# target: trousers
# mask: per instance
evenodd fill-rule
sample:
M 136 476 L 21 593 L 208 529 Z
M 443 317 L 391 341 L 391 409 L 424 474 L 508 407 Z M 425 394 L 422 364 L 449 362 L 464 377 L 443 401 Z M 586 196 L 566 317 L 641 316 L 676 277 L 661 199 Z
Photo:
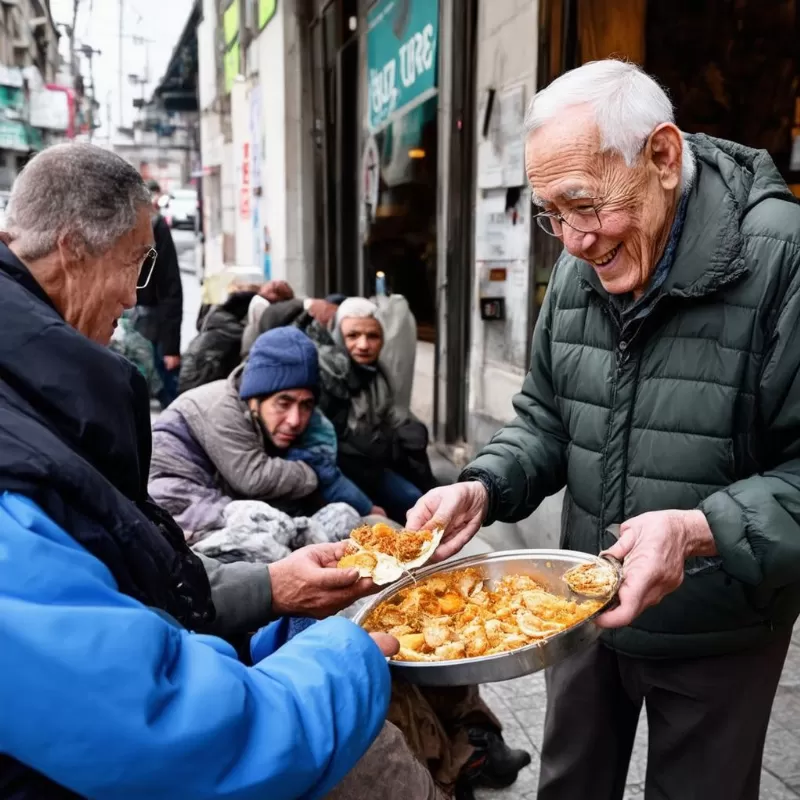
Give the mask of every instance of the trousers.
M 547 701 L 538 800 L 621 800 L 642 705 L 648 719 L 648 757 L 643 800 L 758 800 L 762 757 L 771 709 L 790 642 L 791 631 L 780 633 L 767 647 L 721 656 L 691 659 L 647 659 L 624 656 L 599 643 L 546 671 Z

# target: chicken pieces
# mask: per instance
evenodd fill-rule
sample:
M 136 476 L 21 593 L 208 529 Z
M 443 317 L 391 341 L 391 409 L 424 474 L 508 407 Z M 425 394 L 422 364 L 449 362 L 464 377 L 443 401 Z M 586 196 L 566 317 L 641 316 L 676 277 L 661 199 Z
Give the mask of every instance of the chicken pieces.
M 564 599 L 548 592 L 531 577 L 524 575 L 507 575 L 489 584 L 479 570 L 471 568 L 435 576 L 401 591 L 374 609 L 363 624 L 367 631 L 393 633 L 401 644 L 395 661 L 436 662 L 504 653 L 545 639 L 582 621 L 599 609 L 603 603 L 594 600 L 581 602 Z
M 350 538 L 367 551 L 376 551 L 393 557 L 402 563 L 411 562 L 418 558 L 429 545 L 433 538 L 433 533 L 427 530 L 418 532 L 404 531 L 398 531 L 386 524 L 379 523 L 371 527 L 367 526 L 351 531 Z

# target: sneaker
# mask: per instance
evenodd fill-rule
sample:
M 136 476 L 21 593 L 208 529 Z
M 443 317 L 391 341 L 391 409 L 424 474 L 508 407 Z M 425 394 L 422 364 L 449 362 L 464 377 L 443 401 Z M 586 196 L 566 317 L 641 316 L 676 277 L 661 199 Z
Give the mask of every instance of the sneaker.
M 464 768 L 463 774 L 473 787 L 482 787 L 498 789 L 509 787 L 516 781 L 519 771 L 531 763 L 531 756 L 527 751 L 509 748 L 499 733 L 493 729 L 476 727 L 471 727 L 468 731 L 470 743 L 476 748 L 473 756 Z

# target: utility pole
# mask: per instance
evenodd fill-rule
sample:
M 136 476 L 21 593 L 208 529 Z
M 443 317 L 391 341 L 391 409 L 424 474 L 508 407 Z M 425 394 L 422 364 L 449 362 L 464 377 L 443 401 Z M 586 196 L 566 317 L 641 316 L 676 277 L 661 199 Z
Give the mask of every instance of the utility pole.
M 106 97 L 107 133 L 109 147 L 112 142 L 112 130 L 113 124 L 112 115 L 112 98 L 113 92 L 109 90 Z
M 80 49 L 81 53 L 87 58 L 89 66 L 89 76 L 91 91 L 89 98 L 89 108 L 88 133 L 89 143 L 93 139 L 95 124 L 95 108 L 96 96 L 93 65 L 93 59 L 95 55 L 101 55 L 103 51 L 97 50 L 86 44 L 83 44 Z
M 123 52 L 124 30 L 124 0 L 119 0 L 119 31 L 118 54 L 119 63 L 118 64 L 118 87 L 119 119 L 119 128 L 124 127 L 124 104 L 123 89 L 124 63 Z
M 73 82 L 73 89 L 75 80 L 78 74 L 76 59 L 76 27 L 79 8 L 80 0 L 73 0 L 72 24 L 69 30 L 70 56 L 70 66 Z
M 250 43 L 251 37 L 251 30 L 249 26 L 250 18 L 250 11 L 254 5 L 246 0 L 235 0 L 238 2 L 239 14 L 239 74 L 245 77 L 247 72 L 246 65 L 246 52 Z

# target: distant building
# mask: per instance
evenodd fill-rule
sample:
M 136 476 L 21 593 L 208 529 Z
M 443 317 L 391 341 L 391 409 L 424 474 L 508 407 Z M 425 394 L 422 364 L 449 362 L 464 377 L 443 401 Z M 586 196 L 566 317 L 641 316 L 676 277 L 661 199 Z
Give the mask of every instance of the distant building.
M 60 72 L 59 37 L 47 2 L 43 0 L 16 0 L 12 3 L 0 2 L 0 191 L 8 191 L 19 171 L 33 154 L 49 144 L 74 136 L 80 108 L 81 94 L 69 75 Z

